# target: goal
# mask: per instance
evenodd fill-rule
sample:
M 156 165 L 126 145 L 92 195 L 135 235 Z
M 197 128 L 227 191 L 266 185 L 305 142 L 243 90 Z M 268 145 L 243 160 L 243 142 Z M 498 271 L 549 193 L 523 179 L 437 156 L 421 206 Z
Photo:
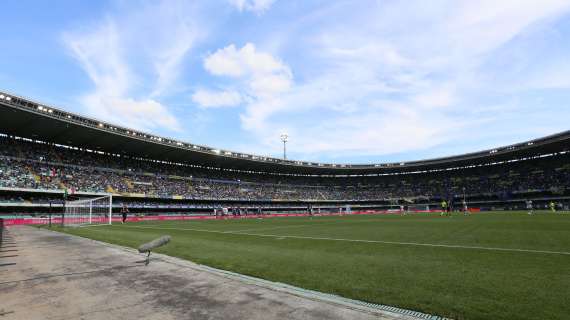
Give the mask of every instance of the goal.
M 112 224 L 112 196 L 103 196 L 98 198 L 70 201 L 66 201 L 65 206 L 64 215 L 62 221 L 64 226 L 74 226 L 91 225 Z

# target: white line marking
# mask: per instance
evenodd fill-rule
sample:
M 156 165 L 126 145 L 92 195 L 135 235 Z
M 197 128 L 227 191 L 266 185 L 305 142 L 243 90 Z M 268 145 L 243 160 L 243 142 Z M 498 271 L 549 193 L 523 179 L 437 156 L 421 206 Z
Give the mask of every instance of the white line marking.
M 305 236 L 278 235 L 266 234 L 240 233 L 225 231 L 217 231 L 200 229 L 186 228 L 158 227 L 130 226 L 122 226 L 128 228 L 154 229 L 161 230 L 168 230 L 191 231 L 211 233 L 241 235 L 263 237 L 281 238 L 302 239 L 334 241 L 356 242 L 363 243 L 378 243 L 382 244 L 405 245 L 414 246 L 437 247 L 449 248 L 468 249 L 480 250 L 497 251 L 515 252 L 538 253 L 551 254 L 570 255 L 570 252 L 539 250 L 527 249 L 505 248 L 492 247 L 470 246 L 454 245 L 406 242 L 387 241 L 377 240 L 348 239 L 342 238 L 315 237 Z
M 310 224 L 294 225 L 278 226 L 274 227 L 258 228 L 253 228 L 238 230 L 228 231 L 222 232 L 225 233 L 232 233 L 241 234 L 242 232 L 257 231 L 265 231 L 269 230 L 293 228 L 306 227 L 315 227 L 324 225 L 328 225 L 337 224 L 345 222 L 346 221 L 336 221 L 332 222 L 317 222 Z
M 90 224 L 86 225 L 81 225 L 76 227 L 83 228 L 94 227 L 105 226 L 109 226 L 109 224 Z

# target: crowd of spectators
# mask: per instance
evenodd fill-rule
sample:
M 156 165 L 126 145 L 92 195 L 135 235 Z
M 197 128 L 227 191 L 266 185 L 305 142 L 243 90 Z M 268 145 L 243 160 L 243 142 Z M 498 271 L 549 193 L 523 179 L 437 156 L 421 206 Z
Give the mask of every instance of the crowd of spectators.
M 143 197 L 200 199 L 240 200 L 372 200 L 398 198 L 446 198 L 459 194 L 492 194 L 504 197 L 512 194 L 538 191 L 563 192 L 570 189 L 570 155 L 565 155 L 498 165 L 432 173 L 366 177 L 302 177 L 247 173 L 170 164 L 86 151 L 59 146 L 0 137 L 0 187 L 57 190 L 65 189 L 74 192 L 129 194 Z

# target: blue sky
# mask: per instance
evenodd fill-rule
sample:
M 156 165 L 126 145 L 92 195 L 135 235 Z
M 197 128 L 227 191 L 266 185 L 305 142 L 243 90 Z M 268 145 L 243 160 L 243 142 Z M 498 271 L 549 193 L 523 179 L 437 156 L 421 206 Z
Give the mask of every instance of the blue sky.
M 311 1 L 257 0 L 182 1 L 44 1 L 4 0 L 0 25 L 0 88 L 72 111 L 115 123 L 198 144 L 264 155 L 281 156 L 280 133 L 289 133 L 288 157 L 308 161 L 369 163 L 413 160 L 469 152 L 517 142 L 570 129 L 570 2 L 554 0 L 452 1 Z

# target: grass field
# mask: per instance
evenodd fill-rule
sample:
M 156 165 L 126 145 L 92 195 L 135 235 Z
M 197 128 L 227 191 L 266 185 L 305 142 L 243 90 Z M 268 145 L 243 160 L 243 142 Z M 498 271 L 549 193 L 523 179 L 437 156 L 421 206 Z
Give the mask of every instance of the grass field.
M 281 218 L 204 221 L 173 221 L 134 223 L 82 228 L 55 228 L 61 231 L 107 242 L 133 247 L 167 233 L 173 237 L 173 242 L 157 251 L 202 264 L 306 288 L 371 302 L 390 305 L 457 319 L 570 319 L 570 215 L 546 213 L 531 216 L 521 212 L 508 213 L 483 213 L 464 216 L 441 217 L 435 214 L 338 216 L 307 218 Z

